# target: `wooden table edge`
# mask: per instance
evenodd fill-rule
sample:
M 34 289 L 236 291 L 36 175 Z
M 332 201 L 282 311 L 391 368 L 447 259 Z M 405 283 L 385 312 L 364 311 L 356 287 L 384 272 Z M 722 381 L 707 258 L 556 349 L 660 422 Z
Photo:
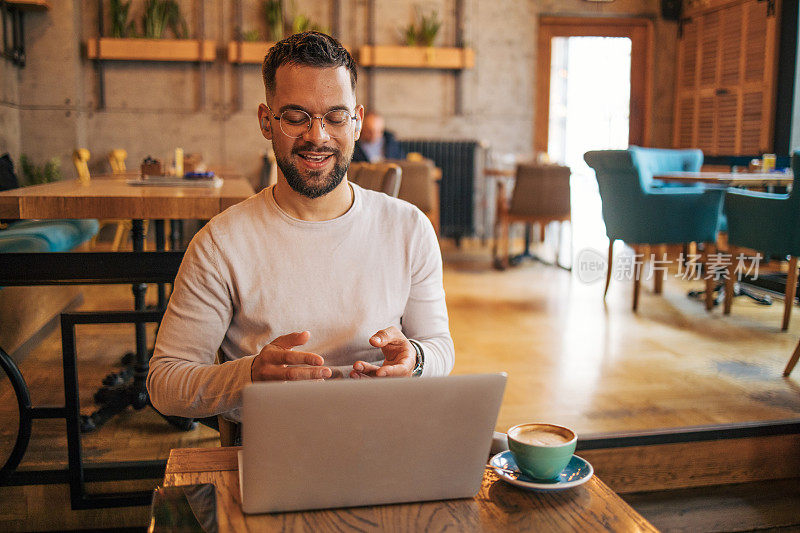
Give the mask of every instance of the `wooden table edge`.
M 165 485 L 180 486 L 174 484 L 174 479 L 182 474 L 189 474 L 238 471 L 238 452 L 242 447 L 232 447 L 178 448 L 171 449 L 167 463 L 165 474 Z M 626 514 L 630 520 L 638 526 L 640 531 L 658 531 L 652 524 L 618 495 L 595 474 L 585 485 L 595 485 L 595 490 L 603 495 L 604 499 Z M 497 474 L 488 469 L 484 474 L 484 480 L 487 476 L 498 478 Z

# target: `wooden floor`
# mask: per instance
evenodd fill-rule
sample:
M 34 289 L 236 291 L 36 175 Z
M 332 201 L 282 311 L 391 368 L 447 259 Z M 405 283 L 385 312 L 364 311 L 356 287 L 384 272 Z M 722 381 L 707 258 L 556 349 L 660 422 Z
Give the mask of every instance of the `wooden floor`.
M 486 251 L 476 246 L 472 249 L 446 249 L 445 285 L 456 354 L 455 373 L 507 371 L 508 385 L 497 425 L 500 431 L 522 421 L 546 421 L 571 426 L 580 433 L 629 431 L 734 422 L 795 418 L 800 415 L 800 368 L 788 379 L 780 375 L 800 336 L 800 313 L 796 308 L 789 332 L 780 332 L 782 300 L 766 307 L 738 296 L 730 316 L 723 316 L 719 307 L 709 314 L 699 301 L 686 297 L 689 290 L 702 288 L 702 282 L 687 282 L 669 275 L 662 295 L 654 295 L 648 282 L 636 314 L 631 311 L 633 282 L 613 280 L 606 303 L 602 299 L 603 283 L 583 284 L 574 273 L 530 261 L 501 273 L 491 268 Z
M 496 428 L 502 431 L 523 421 L 541 421 L 567 425 L 581 434 L 747 421 L 787 419 L 800 417 L 800 368 L 788 379 L 780 374 L 800 336 L 800 311 L 796 310 L 789 332 L 780 332 L 782 301 L 767 308 L 738 297 L 731 316 L 723 316 L 719 308 L 708 314 L 699 302 L 686 297 L 687 291 L 700 285 L 668 277 L 662 297 L 651 294 L 649 283 L 636 314 L 631 312 L 632 282 L 613 282 L 606 303 L 602 298 L 602 283 L 583 284 L 574 273 L 530 261 L 501 273 L 491 268 L 489 249 L 476 241 L 466 241 L 460 249 L 448 242 L 443 243 L 446 294 L 456 352 L 455 373 L 507 372 L 508 385 Z M 170 427 L 149 409 L 119 416 L 96 433 L 84 436 L 84 457 L 90 461 L 166 458 L 171 447 L 218 445 L 215 432 L 202 427 L 185 434 Z M 82 411 L 89 413 L 93 408 L 91 396 L 105 374 L 116 369 L 118 358 L 133 346 L 133 326 L 82 326 L 77 330 Z M 63 402 L 60 337 L 56 330 L 26 357 L 19 366 L 30 388 L 34 405 L 57 405 Z M 32 441 L 22 468 L 46 468 L 67 463 L 62 421 L 39 421 L 34 424 Z M 16 433 L 16 403 L 5 376 L 0 377 L 0 459 L 5 460 Z M 83 309 L 129 309 L 133 303 L 129 287 L 85 287 Z M 40 503 L 21 509 L 12 488 L 0 490 L 0 530 L 10 527 L 12 517 L 1 509 L 17 509 L 14 520 L 23 517 Z M 147 510 L 143 508 L 135 517 L 118 525 L 139 525 Z

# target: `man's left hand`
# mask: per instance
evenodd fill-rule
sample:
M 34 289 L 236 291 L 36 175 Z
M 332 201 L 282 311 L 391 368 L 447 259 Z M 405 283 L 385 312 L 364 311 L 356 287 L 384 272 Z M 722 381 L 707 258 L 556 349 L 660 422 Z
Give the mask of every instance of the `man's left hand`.
M 413 346 L 401 331 L 395 325 L 375 333 L 369 340 L 370 344 L 375 347 L 381 348 L 384 358 L 383 366 L 379 366 L 363 361 L 358 361 L 353 365 L 353 369 L 350 374 L 350 378 L 377 377 L 410 377 L 416 364 L 416 352 Z

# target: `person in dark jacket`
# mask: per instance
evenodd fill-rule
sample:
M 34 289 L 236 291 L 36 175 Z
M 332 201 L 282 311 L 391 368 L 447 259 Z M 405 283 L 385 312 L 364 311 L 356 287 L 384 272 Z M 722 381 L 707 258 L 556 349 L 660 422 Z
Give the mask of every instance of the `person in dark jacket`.
M 405 155 L 395 137 L 393 133 L 386 131 L 383 118 L 378 114 L 374 112 L 367 112 L 364 117 L 363 124 L 359 140 L 356 141 L 352 161 L 377 162 L 386 159 L 403 159 Z

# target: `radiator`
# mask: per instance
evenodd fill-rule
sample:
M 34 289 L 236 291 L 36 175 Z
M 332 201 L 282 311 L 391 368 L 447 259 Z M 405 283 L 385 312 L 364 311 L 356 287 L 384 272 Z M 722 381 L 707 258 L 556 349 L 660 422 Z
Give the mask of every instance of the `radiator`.
M 476 162 L 479 155 L 479 143 L 474 141 L 408 140 L 401 140 L 400 145 L 405 152 L 416 152 L 431 160 L 441 169 L 442 175 L 440 190 L 440 233 L 442 237 L 455 238 L 458 244 L 462 237 L 474 235 L 475 231 L 474 196 L 474 186 L 478 166 Z

